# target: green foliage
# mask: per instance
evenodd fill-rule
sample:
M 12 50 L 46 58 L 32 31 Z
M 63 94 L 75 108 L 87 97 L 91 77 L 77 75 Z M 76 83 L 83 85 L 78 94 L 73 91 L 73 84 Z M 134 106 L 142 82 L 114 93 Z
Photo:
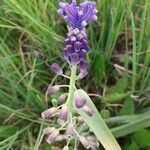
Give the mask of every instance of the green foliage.
M 150 146 L 150 141 L 149 143 L 150 139 L 150 131 L 145 129 L 142 129 L 142 130 L 135 132 L 132 138 L 138 145 L 140 149 L 143 148 L 149 148 Z
M 46 108 L 45 91 L 48 85 L 53 83 L 58 84 L 67 84 L 66 80 L 57 80 L 57 77 L 49 71 L 49 64 L 57 62 L 63 66 L 64 62 L 62 53 L 63 47 L 63 40 L 66 34 L 67 28 L 63 20 L 57 15 L 58 0 L 0 0 L 0 115 L 0 149 L 4 150 L 7 149 L 32 150 L 38 145 L 43 127 L 43 125 L 48 126 L 50 122 L 42 122 L 40 113 Z M 108 124 L 115 137 L 117 137 L 120 144 L 123 142 L 119 137 L 123 137 L 124 142 L 121 146 L 126 150 L 149 149 L 149 138 L 150 116 L 149 112 L 150 102 L 150 67 L 150 20 L 150 4 L 149 0 L 130 0 L 126 1 L 122 0 L 103 0 L 97 1 L 98 17 L 98 21 L 90 25 L 88 29 L 88 34 L 91 51 L 89 55 L 90 67 L 89 75 L 85 80 L 81 80 L 79 86 L 82 85 L 90 92 L 100 94 L 101 102 L 97 101 L 97 108 L 103 108 L 98 110 Z M 56 105 L 56 94 L 51 97 L 48 97 L 48 101 Z M 41 144 L 41 150 L 52 149 L 46 144 Z M 63 72 L 67 72 L 67 65 Z M 129 97 L 136 97 L 135 101 Z M 50 126 L 54 126 L 53 121 Z M 122 107 L 118 107 L 120 103 Z M 49 107 L 53 104 L 50 103 Z M 128 135 L 130 133 L 130 139 Z
M 8 125 L 6 126 L 1 126 L 0 129 L 0 139 L 3 138 L 7 138 L 13 135 L 17 132 L 18 128 L 14 126 Z
M 109 102 L 114 103 L 120 101 L 121 101 L 125 98 L 131 93 L 129 92 L 127 92 L 125 91 L 127 87 L 128 81 L 127 83 L 127 78 L 125 77 L 123 78 L 118 80 L 116 84 L 110 88 L 108 92 L 104 98 L 104 100 Z
M 121 109 L 119 114 L 122 115 L 130 115 L 134 114 L 134 104 L 133 99 L 132 99 L 128 97 L 129 98 L 126 98 L 123 104 L 123 107 Z
M 108 64 L 107 60 L 104 55 L 99 52 L 100 51 L 93 51 L 90 55 L 91 69 L 90 69 L 92 73 L 93 74 L 91 74 L 94 81 L 96 85 L 100 85 L 105 76 L 106 72 L 108 69 Z

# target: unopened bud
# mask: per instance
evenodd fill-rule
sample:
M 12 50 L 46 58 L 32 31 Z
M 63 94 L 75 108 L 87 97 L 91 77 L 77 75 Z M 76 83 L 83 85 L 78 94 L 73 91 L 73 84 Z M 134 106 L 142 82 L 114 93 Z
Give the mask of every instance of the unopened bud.
M 59 115 L 59 119 L 62 120 L 67 120 L 68 113 L 68 109 L 66 105 L 63 105 L 60 111 Z
M 59 141 L 63 140 L 63 135 L 58 135 L 55 139 L 56 142 Z
M 60 105 L 64 103 L 66 96 L 66 94 L 64 94 L 60 95 L 57 99 L 58 106 L 59 105 Z
M 75 105 L 77 108 L 81 108 L 85 105 L 86 101 L 83 97 L 79 96 L 77 92 L 75 95 Z
M 63 124 L 67 121 L 63 120 L 60 120 L 62 119 L 58 118 L 57 123 L 61 124 L 59 125 L 65 125 Z
M 87 23 L 84 19 L 81 24 L 83 28 L 84 27 L 88 24 Z
M 98 139 L 94 136 L 87 136 L 87 140 L 88 140 L 91 146 L 93 146 L 98 147 L 99 145 Z
M 56 137 L 59 135 L 59 131 L 57 129 L 55 130 L 48 136 L 47 141 L 49 144 L 53 143 L 54 142 Z
M 50 108 L 44 111 L 44 113 L 43 111 L 41 115 L 43 119 L 47 119 L 55 115 L 57 111 L 57 108 L 53 107 L 51 108 Z
M 57 85 L 53 86 L 49 86 L 47 90 L 47 93 L 50 94 L 57 93 L 55 92 L 59 91 L 59 86 Z
M 66 133 L 68 136 L 72 136 L 74 133 L 74 127 L 73 123 L 69 123 L 67 128 Z
M 53 71 L 55 73 L 59 75 L 62 75 L 63 73 L 63 72 L 60 66 L 56 63 L 55 63 L 50 67 L 51 71 Z
M 79 139 L 80 143 L 81 142 L 85 149 L 90 149 L 90 145 L 88 141 L 85 137 L 81 136 Z
M 86 75 L 87 77 L 88 71 L 87 70 L 84 71 L 79 73 L 78 78 L 83 79 Z
M 91 117 L 92 116 L 93 116 L 95 112 L 94 111 L 93 109 L 88 106 L 84 106 L 83 109 L 84 112 Z
M 53 127 L 48 127 L 43 130 L 43 134 L 50 134 L 55 130 L 57 129 Z

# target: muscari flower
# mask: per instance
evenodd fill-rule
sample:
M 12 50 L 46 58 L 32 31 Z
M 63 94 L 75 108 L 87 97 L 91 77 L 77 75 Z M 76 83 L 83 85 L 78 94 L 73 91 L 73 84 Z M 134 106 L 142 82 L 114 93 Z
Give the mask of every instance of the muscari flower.
M 97 19 L 96 12 L 97 14 L 96 6 L 96 2 L 86 1 L 78 5 L 76 1 L 77 0 L 72 0 L 72 3 L 66 3 L 60 2 L 59 4 L 60 8 L 58 11 L 59 14 L 64 17 L 64 18 L 69 25 L 70 27 L 70 29 L 66 39 L 65 40 L 64 57 L 70 65 L 75 66 L 80 65 L 80 73 L 79 77 L 83 78 L 87 73 L 87 65 L 82 65 L 83 63 L 87 64 L 86 55 L 89 50 L 88 41 L 86 31 L 86 26 L 92 21 L 98 20 Z

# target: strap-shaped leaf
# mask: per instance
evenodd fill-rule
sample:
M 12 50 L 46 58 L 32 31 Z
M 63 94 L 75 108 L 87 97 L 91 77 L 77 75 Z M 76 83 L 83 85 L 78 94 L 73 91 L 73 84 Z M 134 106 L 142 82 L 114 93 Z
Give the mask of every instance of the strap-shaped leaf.
M 83 108 L 78 109 L 76 108 L 79 114 L 83 117 L 85 122 L 87 123 L 91 130 L 96 135 L 98 139 L 106 150 L 121 150 L 120 146 L 119 145 L 115 139 L 111 132 L 102 118 L 96 108 L 89 96 L 88 96 L 86 92 L 81 89 L 80 89 L 76 91 L 78 94 L 85 98 L 87 102 L 86 101 L 86 105 L 90 106 L 94 111 L 95 112 L 93 116 L 91 117 L 86 114 L 82 109 Z

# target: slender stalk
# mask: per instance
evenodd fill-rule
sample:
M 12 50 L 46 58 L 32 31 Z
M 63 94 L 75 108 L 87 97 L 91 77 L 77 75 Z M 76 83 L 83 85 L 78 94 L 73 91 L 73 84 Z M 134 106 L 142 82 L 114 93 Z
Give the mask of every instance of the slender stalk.
M 68 98 L 66 103 L 68 108 L 68 113 L 69 111 L 68 115 L 69 113 L 69 117 L 70 119 L 70 114 L 72 111 L 73 107 L 73 103 L 74 89 L 76 78 L 76 73 L 77 67 L 75 66 L 74 65 L 71 69 L 71 74 L 69 88 Z

